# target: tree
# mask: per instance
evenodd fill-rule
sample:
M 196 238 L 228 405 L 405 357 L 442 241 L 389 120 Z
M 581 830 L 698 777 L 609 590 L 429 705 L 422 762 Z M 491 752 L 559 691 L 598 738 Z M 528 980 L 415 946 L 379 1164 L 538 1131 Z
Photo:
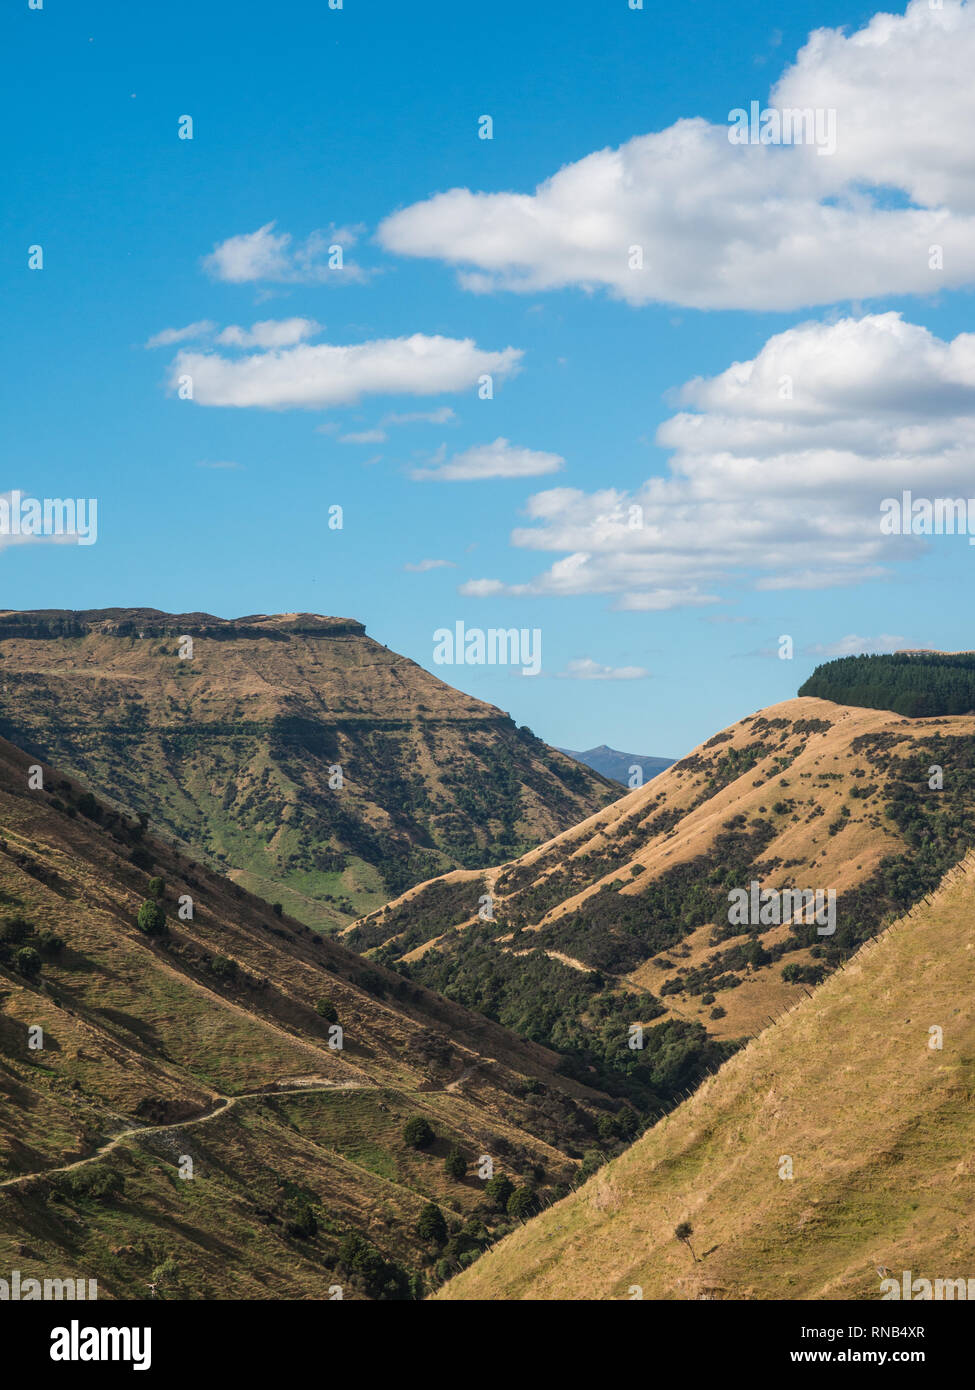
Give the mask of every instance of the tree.
M 506 1206 L 507 1214 L 514 1219 L 523 1221 L 533 1214 L 537 1208 L 537 1200 L 533 1190 L 525 1185 L 514 1190 L 510 1196 Z
M 674 1235 L 677 1240 L 685 1244 L 691 1253 L 694 1260 L 697 1261 L 697 1257 L 690 1243 L 690 1238 L 693 1234 L 693 1228 L 690 1222 L 682 1222 L 675 1228 Z
M 585 1181 L 606 1163 L 606 1155 L 599 1149 L 587 1149 L 584 1154 L 582 1163 L 579 1169 L 579 1181 Z
M 166 922 L 165 911 L 155 899 L 146 899 L 139 910 L 137 921 L 139 928 L 148 935 L 158 935 L 164 931 Z
M 445 1172 L 452 1178 L 459 1181 L 466 1177 L 467 1167 L 467 1162 L 459 1148 L 454 1145 L 447 1155 L 444 1161 Z
M 338 1023 L 338 1013 L 335 1005 L 330 999 L 322 998 L 316 1004 L 316 1011 L 320 1017 L 330 1023 Z
M 514 1190 L 514 1184 L 505 1174 L 499 1174 L 489 1180 L 485 1187 L 485 1194 L 498 1211 L 506 1211 L 508 1201 Z
M 438 1206 L 430 1201 L 422 1210 L 417 1225 L 417 1233 L 422 1240 L 435 1242 L 438 1246 L 443 1246 L 447 1242 L 448 1231 L 445 1219 Z
M 287 1233 L 298 1238 L 307 1239 L 315 1235 L 318 1229 L 318 1224 L 310 1205 L 305 1199 L 298 1197 L 291 1200 L 287 1206 L 285 1216 L 285 1229 Z
M 30 979 L 34 979 L 39 975 L 41 967 L 41 958 L 38 952 L 29 946 L 24 946 L 16 952 L 14 958 L 14 967 L 21 974 Z
M 30 922 L 21 915 L 17 915 L 0 922 L 0 940 L 10 944 L 19 944 L 25 942 L 33 933 L 33 928 Z
M 410 1147 L 416 1149 L 426 1148 L 433 1143 L 435 1136 L 434 1132 L 427 1120 L 420 1116 L 413 1116 L 405 1125 L 403 1131 L 403 1140 Z
M 617 1130 L 615 1120 L 615 1116 L 608 1114 L 603 1114 L 599 1116 L 597 1123 L 597 1133 L 601 1142 L 606 1143 L 612 1143 L 617 1136 Z
M 151 878 L 148 883 L 148 891 L 150 898 L 158 900 L 163 897 L 165 890 L 165 882 L 163 878 L 156 876 Z

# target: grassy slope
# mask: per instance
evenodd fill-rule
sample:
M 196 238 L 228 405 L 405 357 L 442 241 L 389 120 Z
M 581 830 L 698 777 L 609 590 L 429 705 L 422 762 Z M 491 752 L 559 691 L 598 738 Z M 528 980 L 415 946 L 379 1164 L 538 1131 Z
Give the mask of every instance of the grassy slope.
M 975 855 L 950 875 L 945 885 L 729 1061 L 694 1096 L 578 1190 L 500 1243 L 471 1269 L 448 1283 L 438 1296 L 456 1299 L 626 1299 L 636 1284 L 652 1299 L 875 1299 L 879 1297 L 878 1265 L 932 1279 L 975 1276 L 975 1016 Z M 693 1224 L 696 1262 L 672 1232 L 684 1220 Z M 943 1050 L 929 1048 L 929 1027 L 943 1028 Z M 793 1180 L 778 1176 L 783 1155 L 793 1158 Z
M 912 721 L 888 712 L 849 708 L 810 697 L 773 705 L 723 731 L 650 782 L 501 868 L 487 871 L 486 883 L 494 894 L 499 951 L 524 950 L 537 943 L 557 953 L 560 933 L 573 915 L 584 923 L 594 895 L 605 886 L 637 905 L 649 886 L 676 867 L 700 861 L 694 872 L 700 883 L 723 861 L 715 842 L 738 816 L 747 828 L 763 822 L 771 826 L 770 839 L 750 863 L 742 863 L 738 881 L 746 887 L 754 871 L 764 886 L 831 887 L 843 894 L 869 882 L 885 857 L 906 854 L 909 844 L 883 810 L 899 772 L 895 764 L 940 737 L 958 750 L 958 759 L 970 758 L 975 738 L 975 716 Z M 660 920 L 673 925 L 674 944 L 615 980 L 618 988 L 641 988 L 661 998 L 666 1017 L 701 1022 L 719 1040 L 755 1035 L 768 1019 L 802 995 L 802 986 L 782 981 L 782 962 L 737 972 L 741 983 L 717 994 L 726 1016 L 713 1021 L 699 991 L 661 994 L 661 987 L 683 971 L 707 966 L 735 942 L 711 940 L 718 916 L 700 926 L 683 928 L 677 914 Z M 397 909 L 408 904 L 417 920 L 425 916 L 429 887 L 418 886 L 362 921 L 380 936 L 384 920 L 401 927 Z M 461 929 L 473 923 L 483 875 L 463 872 L 449 876 L 454 885 L 469 884 L 467 911 L 456 912 L 450 928 Z M 406 961 L 421 961 L 430 950 L 452 950 L 453 929 L 404 952 Z M 786 939 L 789 927 L 763 930 L 760 941 L 768 948 Z M 943 751 L 947 796 L 952 794 L 955 754 Z M 810 965 L 808 949 L 789 952 L 786 961 Z M 922 783 L 915 790 L 933 807 L 937 796 Z M 585 945 L 566 954 L 585 969 Z M 952 863 L 975 841 L 975 836 L 947 858 Z M 344 934 L 351 945 L 361 936 L 355 924 Z M 512 924 L 524 928 L 517 943 L 509 936 Z M 803 727 L 812 721 L 829 726 L 813 733 Z M 975 810 L 974 785 L 966 803 Z M 860 740 L 877 740 L 875 748 L 858 744 Z
M 518 729 L 501 710 L 465 695 L 365 635 L 357 624 L 311 615 L 256 616 L 233 624 L 199 615 L 166 615 L 146 609 L 57 616 L 0 614 L 0 732 L 131 811 L 148 811 L 153 823 L 269 901 L 281 901 L 291 914 L 316 927 L 336 926 L 380 904 L 406 884 L 461 863 L 488 863 L 547 836 L 615 797 L 618 787 Z M 194 634 L 193 660 L 178 659 L 178 635 Z M 335 765 L 344 771 L 341 791 L 328 784 Z M 46 624 L 62 635 L 39 637 Z
M 471 1158 L 494 1154 L 498 1169 L 524 1181 L 538 1164 L 547 1171 L 543 1186 L 571 1180 L 578 1163 L 564 1149 L 588 1143 L 599 1096 L 553 1074 L 554 1056 L 457 1007 L 364 962 L 183 857 L 162 841 L 142 840 L 165 883 L 170 930 L 164 939 L 147 939 L 133 924 L 149 875 L 129 861 L 133 842 L 123 819 L 108 829 L 55 804 L 77 805 L 79 789 L 48 770 L 45 792 L 27 790 L 28 757 L 0 739 L 0 927 L 16 916 L 66 939 L 62 955 L 46 959 L 36 983 L 0 963 L 0 1266 L 39 1276 L 79 1272 L 98 1279 L 103 1296 L 142 1297 L 152 1269 L 172 1256 L 180 1269 L 177 1297 L 322 1297 L 341 1236 L 355 1231 L 408 1270 L 425 1268 L 433 1254 L 414 1234 L 419 1211 L 428 1199 L 440 1202 L 451 1226 L 485 1205 L 480 1181 L 448 1179 L 442 1157 L 454 1142 Z M 63 1193 L 55 1170 L 76 1161 L 125 1176 L 123 1197 L 103 1202 Z M 284 1231 L 289 1186 L 304 1193 L 319 1222 L 318 1236 L 302 1241 Z M 417 1154 L 402 1143 L 402 1124 L 415 1113 L 427 1116 L 439 1138 L 431 1151 Z M 333 1000 L 345 1032 L 343 1051 L 328 1048 L 328 1028 L 313 1007 L 322 996 Z M 194 921 L 175 920 L 176 901 L 184 893 L 194 898 Z M 181 1182 L 175 1164 L 182 1153 L 194 1157 L 196 1176 Z M 29 1049 L 28 1028 L 44 1028 L 44 1050 Z M 216 973 L 214 958 L 233 961 L 233 974 Z

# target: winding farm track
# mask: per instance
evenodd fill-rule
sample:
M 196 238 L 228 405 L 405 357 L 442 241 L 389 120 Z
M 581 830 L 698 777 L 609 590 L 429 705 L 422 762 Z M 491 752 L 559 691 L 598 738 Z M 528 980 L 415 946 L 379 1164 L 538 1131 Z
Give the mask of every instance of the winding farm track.
M 295 1094 L 310 1094 L 358 1089 L 377 1089 L 369 1083 L 351 1082 L 337 1082 L 319 1086 L 301 1085 L 277 1089 L 264 1089 L 241 1093 L 233 1097 L 219 1096 L 216 1107 L 202 1115 L 172 1124 L 132 1127 L 121 1131 L 90 1155 L 67 1164 L 20 1175 L 0 1181 L 0 1189 L 78 1169 L 103 1157 L 114 1150 L 125 1140 L 132 1137 L 178 1131 L 204 1123 L 228 1111 L 243 1101 Z

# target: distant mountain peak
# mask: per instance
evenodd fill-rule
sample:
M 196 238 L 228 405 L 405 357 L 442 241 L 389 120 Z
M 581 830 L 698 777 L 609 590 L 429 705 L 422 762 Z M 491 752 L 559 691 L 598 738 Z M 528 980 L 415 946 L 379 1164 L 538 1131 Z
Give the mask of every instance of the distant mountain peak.
M 639 767 L 644 781 L 649 780 L 673 764 L 674 759 L 656 756 L 632 754 L 615 749 L 605 743 L 581 752 L 560 747 L 559 751 L 624 786 L 629 786 L 633 767 Z

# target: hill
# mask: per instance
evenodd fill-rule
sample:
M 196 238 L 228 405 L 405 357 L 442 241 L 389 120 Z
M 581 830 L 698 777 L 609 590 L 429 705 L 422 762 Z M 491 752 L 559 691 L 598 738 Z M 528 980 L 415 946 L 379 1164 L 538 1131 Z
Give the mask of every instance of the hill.
M 517 859 L 485 873 L 457 871 L 411 891 L 344 931 L 343 941 L 561 1053 L 573 1074 L 624 1093 L 649 1113 L 662 1111 L 734 1048 L 831 971 L 885 924 L 920 899 L 975 843 L 975 717 L 919 720 L 802 697 L 769 707 L 717 734 L 648 784 Z M 835 892 L 835 930 L 829 934 L 783 910 L 778 920 L 731 921 L 731 896 L 756 882 L 764 890 Z M 642 1049 L 630 1030 L 644 1025 Z
M 551 1198 L 574 1182 L 583 1154 L 615 1120 L 607 1098 L 556 1073 L 557 1056 L 345 950 L 198 864 L 48 767 L 39 788 L 34 760 L 0 739 L 0 1268 L 30 1277 L 97 1277 L 100 1297 L 145 1298 L 151 1283 L 161 1298 L 323 1298 L 335 1283 L 350 1297 L 402 1297 L 475 1255 L 505 1223 L 474 1167 L 489 1155 L 496 1171 Z M 423 1239 L 417 1222 L 430 1201 L 441 1209 L 451 1244 Z M 434 1134 L 416 1149 L 404 1141 L 404 1126 L 425 1119 Z M 456 1146 L 464 1172 L 445 1172 L 445 1156 Z
M 447 1299 L 630 1299 L 728 1299 L 879 1299 L 882 1278 L 961 1279 L 975 1278 L 975 1225 L 972 1099 L 975 1088 L 975 860 L 971 855 L 933 896 L 861 950 L 840 970 L 723 1066 L 699 1091 L 566 1199 L 534 1218 L 441 1290 Z M 690 1226 L 689 1244 L 674 1239 L 680 1223 Z
M 844 657 L 819 666 L 800 689 L 799 696 L 813 696 L 846 705 L 889 710 L 914 718 L 975 712 L 975 652 L 947 653 L 921 650 L 894 654 Z
M 452 867 L 487 865 L 547 837 L 615 798 L 616 787 L 543 743 L 498 709 L 463 694 L 367 636 L 360 622 L 311 614 L 257 615 L 228 621 L 201 613 L 174 615 L 143 609 L 0 613 L 0 735 L 75 776 L 125 810 L 147 812 L 153 824 L 270 902 L 279 901 L 297 918 L 319 928 L 340 925 L 418 881 Z
M 633 769 L 638 768 L 641 784 L 646 782 L 673 764 L 674 759 L 628 754 L 604 745 L 581 752 L 560 748 L 561 752 L 607 777 L 628 787 L 633 781 Z

